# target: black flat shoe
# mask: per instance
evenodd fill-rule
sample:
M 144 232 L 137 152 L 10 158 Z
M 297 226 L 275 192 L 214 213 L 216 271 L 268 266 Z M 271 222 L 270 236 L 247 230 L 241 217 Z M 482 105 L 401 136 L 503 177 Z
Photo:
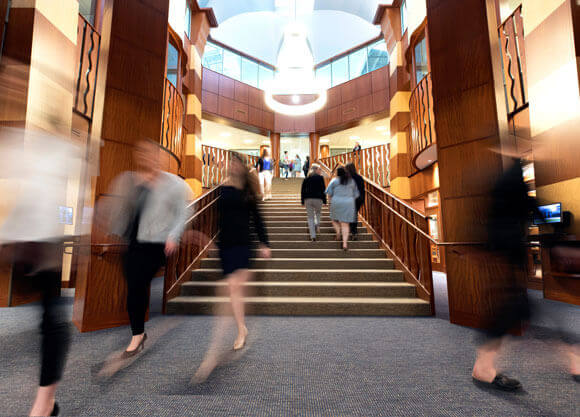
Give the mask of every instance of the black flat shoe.
M 499 390 L 512 392 L 522 388 L 521 383 L 517 380 L 506 376 L 502 374 L 497 374 L 491 383 L 479 380 L 474 377 L 473 380 L 479 385 L 483 387 L 498 389 Z
M 53 408 L 52 412 L 51 412 L 50 416 L 58 416 L 60 411 L 60 410 L 59 406 L 57 402 L 55 402 Z
M 139 353 L 144 350 L 144 344 L 147 338 L 147 334 L 145 332 L 144 335 L 141 341 L 137 347 L 136 349 L 129 351 L 125 350 L 122 355 L 120 359 L 127 359 L 131 358 Z

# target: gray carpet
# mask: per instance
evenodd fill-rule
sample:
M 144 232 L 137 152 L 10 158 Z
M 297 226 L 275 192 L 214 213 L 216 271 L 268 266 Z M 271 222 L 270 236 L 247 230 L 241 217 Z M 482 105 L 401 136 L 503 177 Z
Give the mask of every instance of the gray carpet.
M 475 331 L 451 324 L 439 318 L 358 318 L 250 317 L 248 322 L 251 333 L 248 348 L 215 371 L 206 383 L 192 387 L 189 382 L 207 347 L 213 317 L 166 317 L 154 312 L 147 328 L 153 340 L 139 359 L 110 379 L 100 381 L 95 374 L 109 353 L 123 348 L 130 334 L 127 328 L 80 334 L 76 331 L 64 379 L 58 393 L 64 415 L 99 416 L 183 416 L 479 416 L 580 416 L 580 384 L 575 384 L 565 372 L 557 367 L 555 357 L 549 345 L 531 338 L 515 339 L 508 342 L 502 362 L 506 372 L 521 379 L 525 389 L 520 395 L 482 390 L 472 384 L 470 375 L 475 346 Z M 22 415 L 26 413 L 37 382 L 38 336 L 36 328 L 37 312 L 33 305 L 0 310 L 0 415 Z M 580 308 L 541 299 L 539 294 L 532 292 L 545 314 L 535 323 L 536 327 L 554 326 L 552 317 L 559 317 L 569 333 L 580 334 Z M 154 287 L 152 310 L 159 311 L 159 281 Z

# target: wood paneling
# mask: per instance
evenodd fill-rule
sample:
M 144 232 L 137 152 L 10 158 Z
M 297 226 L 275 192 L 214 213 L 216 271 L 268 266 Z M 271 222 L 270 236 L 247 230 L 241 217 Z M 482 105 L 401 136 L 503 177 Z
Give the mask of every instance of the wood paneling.
M 235 101 L 246 104 L 250 103 L 249 102 L 249 86 L 243 83 L 236 81 L 235 84 L 235 95 L 234 97 Z
M 341 123 L 342 120 L 341 115 L 341 108 L 340 106 L 336 106 L 328 109 L 328 113 L 327 120 L 329 126 L 330 126 Z
M 263 121 L 263 111 L 254 107 L 250 106 L 249 105 L 248 112 L 249 110 L 248 119 L 248 123 L 255 126 L 263 126 L 264 122 Z
M 508 140 L 505 102 L 498 103 L 503 96 L 503 87 L 501 79 L 501 57 L 497 39 L 495 7 L 492 3 L 481 0 L 428 1 L 427 19 L 430 48 L 439 166 L 442 225 L 446 242 L 483 242 L 487 239 L 486 229 L 487 209 L 491 196 L 490 190 L 503 172 L 502 157 L 490 149 Z M 477 247 L 455 245 L 446 249 L 446 261 L 450 316 L 451 322 L 468 326 L 485 327 L 493 315 L 497 313 L 498 301 L 502 299 L 503 290 L 500 280 L 512 273 L 496 254 L 491 254 Z M 494 73 L 500 74 L 496 83 Z
M 234 101 L 234 119 L 246 123 L 248 122 L 249 113 L 249 109 L 247 104 L 244 104 L 236 101 L 235 103 Z
M 347 103 L 354 100 L 357 97 L 356 92 L 356 80 L 352 80 L 345 83 L 340 86 L 341 96 L 341 103 Z
M 355 87 L 355 97 L 359 98 L 372 95 L 372 73 L 369 73 L 357 78 L 353 80 Z
M 389 108 L 389 101 L 388 90 L 384 89 L 373 93 L 372 98 L 373 108 L 373 112 L 377 113 L 384 111 Z
M 248 92 L 249 101 L 249 105 L 255 107 L 255 108 L 263 110 L 264 104 L 264 96 L 262 90 L 253 87 L 249 87 Z
M 217 94 L 215 95 L 219 94 L 219 83 L 220 75 L 213 71 L 204 68 L 203 70 L 202 85 L 202 89 Z
M 202 93 L 202 99 L 203 107 L 204 111 L 210 112 L 211 113 L 218 114 L 218 95 L 209 91 L 204 90 Z
M 235 97 L 235 82 L 234 80 L 224 76 L 220 76 L 219 79 L 219 94 L 221 97 L 225 97 L 233 100 Z
M 389 66 L 376 70 L 371 73 L 372 79 L 372 91 L 378 91 L 386 89 L 388 87 L 389 71 Z
M 234 104 L 235 102 L 233 100 L 226 97 L 220 95 L 218 99 L 218 114 L 231 119 L 234 119 Z

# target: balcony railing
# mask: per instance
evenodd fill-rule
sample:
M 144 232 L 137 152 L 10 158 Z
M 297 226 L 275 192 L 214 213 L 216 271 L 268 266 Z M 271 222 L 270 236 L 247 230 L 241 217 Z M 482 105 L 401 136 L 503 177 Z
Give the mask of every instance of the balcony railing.
M 512 116 L 516 113 L 527 107 L 528 103 L 526 76 L 526 65 L 524 49 L 524 40 L 523 19 L 521 13 L 521 4 L 498 28 L 499 36 L 501 47 L 504 81 L 504 85 L 508 115 Z
M 164 100 L 162 120 L 161 145 L 176 156 L 181 162 L 184 151 L 183 129 L 184 107 L 183 99 L 177 90 L 170 81 L 166 79 L 165 81 Z
M 94 109 L 94 104 L 97 78 L 98 74 L 98 65 L 100 50 L 101 36 L 91 24 L 81 15 L 79 15 L 77 42 L 78 48 L 78 54 L 74 98 L 74 110 L 90 120 L 92 120 Z
M 212 188 L 220 184 L 225 180 L 231 159 L 234 152 L 232 151 L 206 145 L 202 145 L 202 187 L 208 189 Z M 256 165 L 258 157 L 250 155 L 243 155 L 247 160 L 248 165 L 252 167 Z
M 354 163 L 359 173 L 382 187 L 390 187 L 389 152 L 389 145 L 379 145 L 377 146 L 363 149 L 358 152 L 351 152 L 320 159 L 320 161 L 328 167 L 333 172 L 338 165 L 344 165 L 351 162 Z
M 414 165 L 419 170 L 423 169 L 432 164 L 435 160 L 435 156 L 431 157 L 418 159 L 419 155 L 436 143 L 436 136 L 433 109 L 432 84 L 431 73 L 428 73 L 417 85 L 412 93 L 409 101 L 411 124 L 411 138 L 409 146 L 410 155 Z

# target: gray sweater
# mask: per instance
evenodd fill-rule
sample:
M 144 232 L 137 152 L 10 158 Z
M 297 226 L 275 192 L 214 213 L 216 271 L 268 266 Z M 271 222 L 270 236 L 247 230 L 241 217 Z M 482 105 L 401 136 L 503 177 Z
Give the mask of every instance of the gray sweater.
M 161 172 L 149 194 L 141 213 L 137 235 L 138 242 L 163 243 L 170 238 L 178 243 L 182 235 L 187 221 L 192 214 L 192 210 L 188 206 L 188 200 L 191 200 L 191 192 L 188 186 L 181 178 L 166 172 Z M 116 235 L 124 237 L 135 212 L 136 194 L 137 189 L 136 172 L 124 172 L 116 178 L 111 188 L 113 201 L 111 212 L 111 232 Z

